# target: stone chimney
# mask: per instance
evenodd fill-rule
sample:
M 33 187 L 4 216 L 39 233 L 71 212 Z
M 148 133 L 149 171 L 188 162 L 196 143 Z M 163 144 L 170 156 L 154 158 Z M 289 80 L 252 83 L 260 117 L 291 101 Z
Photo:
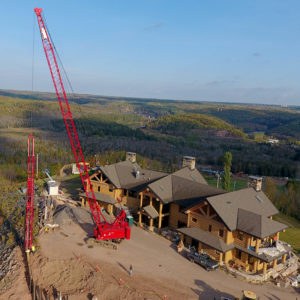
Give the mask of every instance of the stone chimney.
M 262 177 L 254 176 L 249 176 L 248 187 L 252 187 L 258 192 L 262 190 L 262 183 L 263 179 Z
M 190 170 L 194 170 L 195 168 L 196 162 L 196 158 L 194 157 L 188 156 L 184 156 L 183 159 L 182 167 L 184 168 L 185 167 L 189 167 Z
M 130 163 L 135 163 L 136 161 L 136 153 L 132 152 L 127 152 L 126 155 L 126 160 L 132 162 Z

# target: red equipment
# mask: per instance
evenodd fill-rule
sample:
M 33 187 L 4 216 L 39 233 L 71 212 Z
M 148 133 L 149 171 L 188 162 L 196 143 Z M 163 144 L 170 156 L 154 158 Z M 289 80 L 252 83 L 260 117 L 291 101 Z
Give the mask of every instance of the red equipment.
M 27 176 L 27 200 L 26 205 L 25 236 L 25 251 L 26 251 L 30 250 L 32 246 L 33 230 L 33 217 L 34 195 L 34 180 L 35 166 L 34 143 L 34 138 L 31 134 L 28 137 L 28 157 Z
M 77 132 L 69 105 L 67 97 L 62 80 L 51 39 L 41 14 L 43 9 L 39 8 L 35 8 L 34 10 L 37 16 L 43 46 L 50 71 L 65 124 L 78 169 L 79 171 L 86 196 L 96 227 L 94 231 L 95 238 L 99 240 L 103 240 L 124 239 L 122 238 L 130 239 L 130 228 L 128 224 L 125 220 L 125 212 L 122 210 L 113 223 L 108 223 L 102 213 L 96 200 L 86 165 L 80 144 Z M 89 194 L 88 187 L 90 189 L 91 199 Z

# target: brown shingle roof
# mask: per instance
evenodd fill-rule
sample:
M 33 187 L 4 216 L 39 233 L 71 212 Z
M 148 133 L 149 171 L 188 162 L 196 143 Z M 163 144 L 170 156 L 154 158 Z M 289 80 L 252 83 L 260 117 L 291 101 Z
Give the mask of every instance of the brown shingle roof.
M 176 201 L 180 201 L 188 206 L 190 201 L 197 199 L 201 200 L 201 198 L 220 194 L 226 192 L 224 191 L 210 186 L 200 180 L 202 176 L 198 171 L 192 170 L 186 167 L 161 179 L 157 180 L 147 186 L 158 196 L 164 204 Z M 194 178 L 198 180 L 192 179 Z M 200 176 L 196 175 L 199 174 Z
M 121 162 L 109 165 L 101 166 L 100 169 L 112 183 L 116 188 L 124 188 L 129 189 L 137 187 L 161 178 L 168 174 L 160 172 L 139 168 L 141 167 L 136 163 L 132 163 L 128 161 L 123 161 Z M 136 176 L 137 170 L 138 172 L 138 176 Z
M 287 228 L 288 226 L 285 225 L 276 221 L 274 221 L 266 217 L 243 209 L 238 209 L 237 228 L 239 230 L 250 234 L 256 237 L 260 238 L 264 238 L 270 236 Z
M 96 200 L 106 203 L 110 204 L 114 204 L 118 202 L 117 200 L 112 197 L 108 195 L 96 192 L 94 192 L 94 193 Z M 86 194 L 84 193 L 82 193 L 78 195 L 85 197 L 86 197 Z M 92 195 L 91 192 L 89 192 L 89 196 L 91 199 Z
M 207 185 L 207 182 L 202 175 L 197 169 L 190 170 L 188 167 L 185 167 L 173 173 L 172 175 L 176 176 L 190 180 L 194 181 L 198 183 L 205 184 Z
M 191 227 L 189 228 L 186 227 L 182 228 L 178 228 L 177 231 L 194 239 L 205 244 L 206 245 L 224 253 L 232 249 L 234 249 L 234 244 L 227 245 L 223 240 L 212 234 L 208 232 L 202 230 L 198 228 Z
M 143 207 L 143 211 L 147 214 L 153 219 L 157 218 L 159 215 L 158 213 L 153 206 L 147 205 L 149 206 Z
M 262 191 L 257 192 L 252 188 L 247 188 L 238 191 L 223 194 L 206 198 L 209 203 L 217 213 L 229 229 L 232 231 L 237 229 L 238 211 L 239 209 L 243 209 L 250 212 L 267 217 L 271 216 L 279 212 L 267 197 Z

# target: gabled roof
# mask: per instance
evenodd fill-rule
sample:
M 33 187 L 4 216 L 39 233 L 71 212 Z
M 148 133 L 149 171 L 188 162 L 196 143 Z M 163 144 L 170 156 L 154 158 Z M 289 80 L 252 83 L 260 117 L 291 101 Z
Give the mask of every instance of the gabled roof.
M 99 192 L 94 192 L 94 193 L 96 200 L 106 203 L 111 204 L 116 204 L 118 201 L 112 197 L 106 194 L 98 193 Z M 80 193 L 79 195 L 85 197 L 86 197 L 85 191 L 84 193 Z M 88 195 L 91 199 L 92 198 L 92 194 L 90 191 Z
M 217 189 L 208 185 L 205 180 L 200 173 L 196 170 L 191 170 L 187 167 L 182 169 L 167 176 L 148 185 L 148 186 L 152 191 L 163 203 L 167 203 L 174 202 L 178 201 L 178 203 L 187 206 L 196 199 L 200 200 L 205 197 L 216 195 L 226 192 L 220 189 Z
M 239 230 L 250 234 L 256 237 L 260 238 L 264 238 L 270 236 L 287 228 L 286 225 L 270 219 L 266 217 L 243 209 L 238 209 L 237 228 Z
M 166 173 L 149 170 L 140 168 L 140 167 L 137 163 L 133 163 L 129 161 L 124 161 L 116 163 L 109 165 L 101 166 L 100 169 L 110 181 L 116 188 L 124 188 L 126 189 L 137 188 L 137 187 L 161 178 L 168 175 Z
M 153 219 L 157 218 L 159 215 L 158 213 L 153 206 L 147 205 L 149 206 L 143 207 L 144 212 Z
M 207 182 L 202 175 L 196 168 L 192 170 L 188 167 L 185 167 L 181 169 L 171 174 L 175 176 L 176 176 L 190 180 L 191 180 L 198 183 L 205 184 L 207 185 Z
M 190 228 L 184 227 L 186 228 L 180 228 L 176 229 L 177 231 L 186 235 L 204 244 L 224 253 L 228 251 L 229 250 L 234 249 L 234 244 L 230 244 L 228 245 L 223 241 L 225 240 L 221 239 L 214 235 L 210 233 L 194 227 L 188 227 Z
M 264 217 L 268 217 L 278 213 L 278 211 L 275 207 L 267 197 L 262 191 L 257 192 L 252 188 L 247 188 L 232 192 L 231 192 L 220 195 L 209 197 L 206 199 L 213 208 L 229 229 L 232 231 L 237 229 L 238 215 L 239 208 L 244 210 Z

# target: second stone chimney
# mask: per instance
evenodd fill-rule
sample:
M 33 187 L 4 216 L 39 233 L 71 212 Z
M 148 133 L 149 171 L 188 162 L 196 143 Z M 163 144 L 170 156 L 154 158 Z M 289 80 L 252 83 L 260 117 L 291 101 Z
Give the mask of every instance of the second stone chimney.
M 127 152 L 126 155 L 126 160 L 132 162 L 130 163 L 135 163 L 136 161 L 136 153 L 132 152 Z
M 248 187 L 252 187 L 258 192 L 262 190 L 262 183 L 263 179 L 262 177 L 254 176 L 249 176 Z
M 182 167 L 189 167 L 190 170 L 194 170 L 195 168 L 196 162 L 196 158 L 194 157 L 188 156 L 184 156 L 183 159 Z

